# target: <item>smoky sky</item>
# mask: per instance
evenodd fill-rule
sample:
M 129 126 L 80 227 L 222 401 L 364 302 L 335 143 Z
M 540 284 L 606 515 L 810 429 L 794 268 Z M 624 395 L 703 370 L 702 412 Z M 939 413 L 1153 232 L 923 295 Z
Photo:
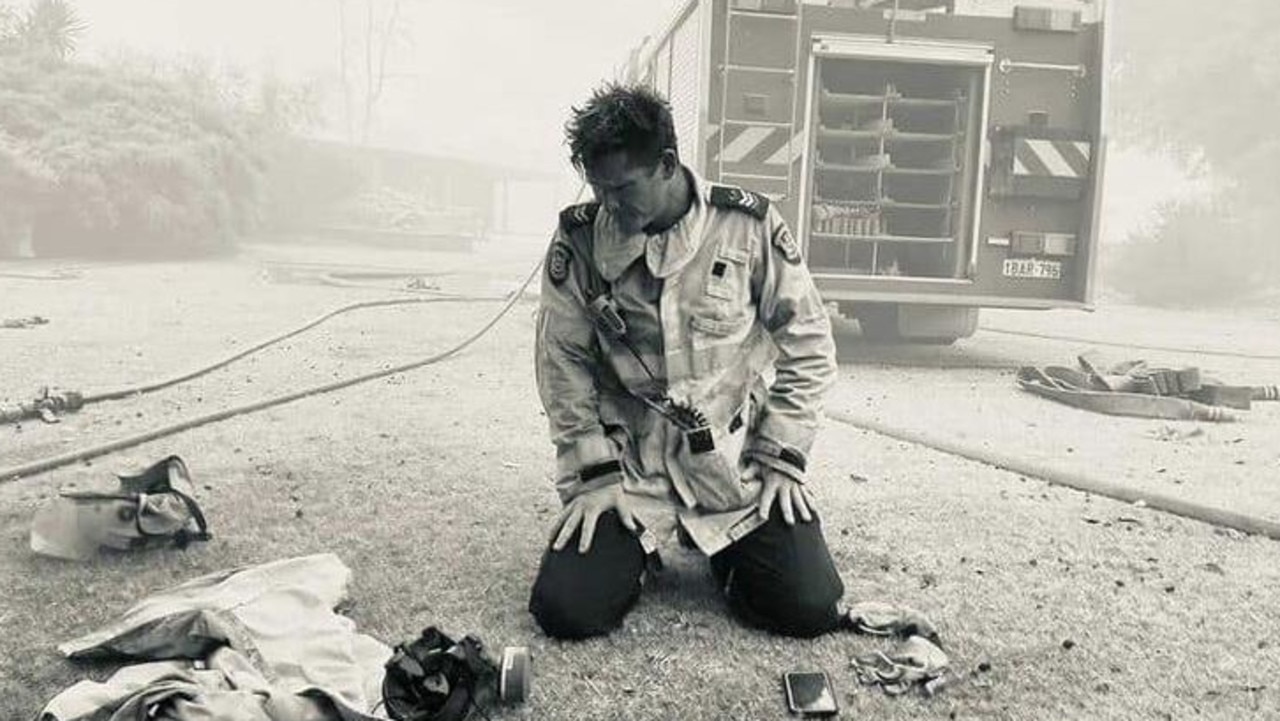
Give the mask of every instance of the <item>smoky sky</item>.
M 387 88 L 370 141 L 375 144 L 545 169 L 564 165 L 561 129 L 567 108 L 587 94 L 594 84 L 609 77 L 647 33 L 656 33 L 675 4 L 672 0 L 453 0 L 402 0 L 403 30 L 388 59 Z M 339 37 L 338 0 L 77 0 L 76 6 L 89 26 L 81 43 L 82 54 L 92 56 L 122 51 L 183 60 L 200 58 L 231 70 L 322 84 L 331 110 L 337 91 Z M 349 26 L 358 30 L 363 20 L 364 0 L 348 0 Z M 380 10 L 391 2 L 378 0 Z
M 402 0 L 403 28 L 388 56 L 387 87 L 370 131 L 371 144 L 569 175 L 561 131 L 569 106 L 582 100 L 597 83 L 609 78 L 646 35 L 657 34 L 682 0 L 462 0 Z M 178 62 L 201 62 L 250 77 L 270 75 L 292 82 L 309 83 L 320 90 L 322 123 L 307 132 L 319 136 L 340 137 L 339 32 L 338 0 L 77 0 L 76 6 L 89 26 L 80 44 L 82 56 L 92 59 L 119 53 Z M 1132 148 L 1116 147 L 1108 164 L 1106 236 L 1118 241 L 1149 220 L 1161 201 L 1203 190 L 1183 177 L 1170 159 Z M 365 0 L 347 0 L 348 26 L 359 32 Z M 394 0 L 374 0 L 383 11 Z

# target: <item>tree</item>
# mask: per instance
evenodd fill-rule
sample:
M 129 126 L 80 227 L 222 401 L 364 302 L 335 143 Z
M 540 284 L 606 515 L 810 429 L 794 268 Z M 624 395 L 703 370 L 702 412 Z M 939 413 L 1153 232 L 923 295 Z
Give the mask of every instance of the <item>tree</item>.
M 388 76 L 388 63 L 392 53 L 408 44 L 406 13 L 403 0 L 335 0 L 339 23 L 339 61 L 346 133 L 348 142 L 369 143 L 378 104 L 384 93 Z
M 190 253 L 224 248 L 259 223 L 269 196 L 265 171 L 276 145 L 297 127 L 316 120 L 315 87 L 285 83 L 271 76 L 257 82 L 242 73 L 217 71 L 209 62 L 155 63 L 125 56 L 93 66 L 69 59 L 84 25 L 66 0 L 34 0 L 24 12 L 0 6 L 0 254 L 58 253 L 89 254 L 132 252 L 151 254 Z
M 24 13 L 7 7 L 0 7 L 0 48 L 12 52 L 38 52 L 64 60 L 74 53 L 77 40 L 87 27 L 68 0 L 33 0 Z
M 258 97 L 249 89 L 231 87 L 197 67 L 146 69 L 123 62 L 94 66 L 36 53 L 0 54 L 0 217 L 0 252 L 27 254 L 32 244 L 39 254 L 186 254 L 223 249 L 259 224 L 267 198 L 266 173 L 271 149 L 300 111 L 289 89 L 272 86 Z
M 1185 0 L 1121 0 L 1117 22 L 1120 65 L 1116 97 L 1128 138 L 1180 151 L 1187 159 L 1201 155 L 1219 172 L 1243 180 L 1259 150 L 1274 151 L 1280 133 L 1274 120 L 1280 111 L 1280 34 L 1280 4 L 1270 0 L 1233 0 L 1230 8 Z
M 38 158 L 30 144 L 13 137 L 0 128 L 0 197 L 6 200 L 0 204 L 0 256 L 28 257 L 34 255 L 33 228 L 36 214 L 45 206 L 55 186 L 56 178 L 52 170 Z
M 1187 302 L 1227 301 L 1268 286 L 1280 285 L 1280 245 L 1271 240 L 1280 222 L 1280 206 L 1274 202 L 1274 189 L 1280 186 L 1280 107 L 1280 34 L 1280 4 L 1270 0 L 1234 0 L 1229 6 L 1185 0 L 1112 0 L 1117 6 L 1115 45 L 1118 57 L 1115 96 L 1122 140 L 1176 153 L 1192 172 L 1211 174 L 1223 190 L 1221 196 L 1166 209 L 1158 226 L 1122 253 L 1115 271 L 1120 288 L 1157 301 L 1177 299 Z

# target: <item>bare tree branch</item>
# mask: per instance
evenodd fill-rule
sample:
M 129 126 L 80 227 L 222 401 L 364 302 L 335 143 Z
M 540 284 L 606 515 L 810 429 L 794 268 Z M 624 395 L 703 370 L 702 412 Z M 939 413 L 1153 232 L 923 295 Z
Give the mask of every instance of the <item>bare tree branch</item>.
M 355 137 L 352 101 L 352 91 L 350 78 L 349 45 L 347 30 L 346 0 L 336 0 L 339 18 L 339 34 L 340 50 L 339 55 L 341 83 L 343 95 L 346 136 L 348 142 L 353 142 Z
M 388 78 L 396 76 L 387 70 L 405 21 L 404 0 L 364 0 L 364 20 L 353 20 L 362 27 L 352 27 L 346 0 L 336 0 L 339 13 L 341 47 L 339 56 L 343 86 L 348 142 L 368 143 L 372 133 L 378 104 L 383 96 Z M 358 38 L 355 42 L 358 46 L 353 48 L 352 35 Z M 354 60 L 351 52 L 361 53 Z M 386 8 L 386 13 L 379 12 L 379 8 Z
M 393 4 L 387 20 L 383 34 L 375 86 L 371 96 L 375 104 L 381 97 L 386 79 L 386 64 L 389 50 L 394 42 L 395 34 L 400 18 L 401 0 L 393 0 Z
M 365 48 L 365 60 L 364 69 L 365 73 L 364 96 L 364 115 L 362 127 L 361 141 L 364 145 L 368 143 L 373 107 L 373 60 L 375 36 L 375 25 L 374 21 L 375 11 L 375 0 L 366 0 Z

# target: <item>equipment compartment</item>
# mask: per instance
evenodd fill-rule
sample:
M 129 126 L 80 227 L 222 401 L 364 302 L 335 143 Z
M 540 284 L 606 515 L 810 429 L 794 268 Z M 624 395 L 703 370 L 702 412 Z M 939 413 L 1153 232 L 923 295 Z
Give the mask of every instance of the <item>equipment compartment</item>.
M 814 269 L 862 275 L 940 278 L 963 278 L 973 200 L 968 190 L 976 173 L 982 77 L 980 70 L 957 66 L 824 57 L 818 65 L 813 98 L 814 160 L 809 210 L 810 265 Z

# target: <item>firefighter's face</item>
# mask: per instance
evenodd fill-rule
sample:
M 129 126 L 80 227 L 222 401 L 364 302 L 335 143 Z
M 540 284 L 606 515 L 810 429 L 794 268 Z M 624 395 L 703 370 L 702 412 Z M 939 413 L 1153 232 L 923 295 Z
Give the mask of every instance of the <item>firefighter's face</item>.
M 652 166 L 634 161 L 623 151 L 617 151 L 600 157 L 586 169 L 585 176 L 596 197 L 623 232 L 638 233 L 662 214 L 671 195 L 669 184 L 680 165 L 673 152 L 668 151 Z

